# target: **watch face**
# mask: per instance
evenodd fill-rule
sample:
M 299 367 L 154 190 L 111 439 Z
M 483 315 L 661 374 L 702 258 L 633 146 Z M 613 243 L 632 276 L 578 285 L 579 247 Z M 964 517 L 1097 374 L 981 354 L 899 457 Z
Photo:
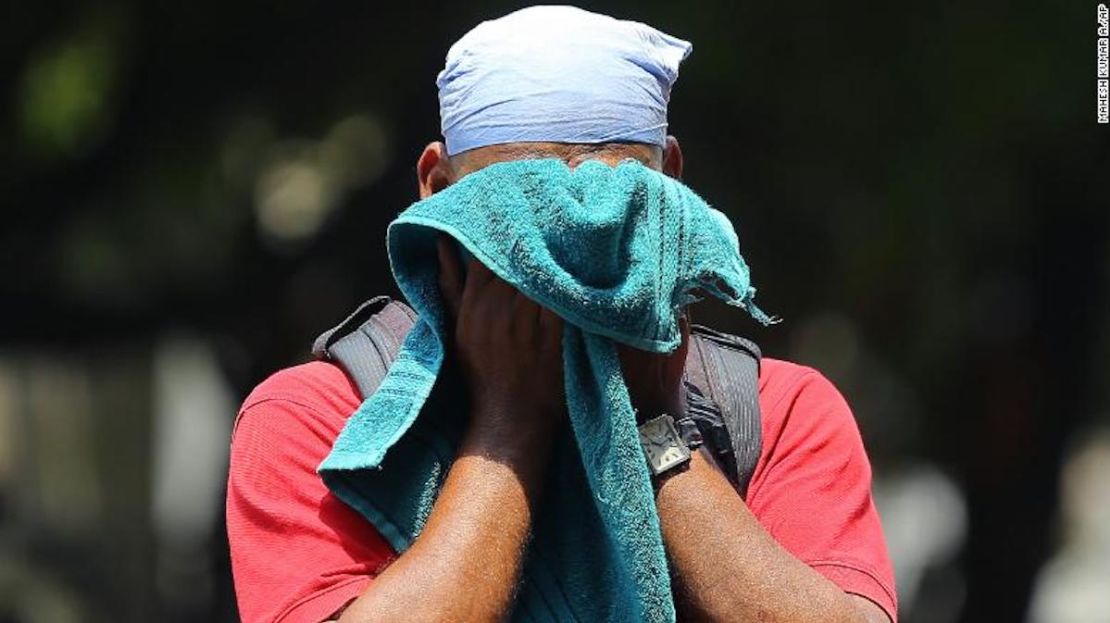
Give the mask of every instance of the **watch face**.
M 640 440 L 653 473 L 658 475 L 690 459 L 689 450 L 679 436 L 673 424 L 673 420 L 668 416 L 662 416 L 644 424 L 639 427 Z

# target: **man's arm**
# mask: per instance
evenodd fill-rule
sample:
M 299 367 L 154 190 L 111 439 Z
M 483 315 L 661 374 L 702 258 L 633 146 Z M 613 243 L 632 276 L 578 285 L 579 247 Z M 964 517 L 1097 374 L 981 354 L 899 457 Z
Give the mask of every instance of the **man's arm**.
M 666 478 L 657 492 L 657 504 L 664 541 L 676 580 L 681 612 L 693 620 L 723 621 L 742 620 L 775 622 L 870 623 L 890 623 L 884 611 L 867 599 L 847 593 L 785 550 L 768 534 L 725 478 L 702 452 L 696 452 L 687 470 Z
M 525 297 L 473 260 L 464 279 L 451 246 L 441 238 L 439 249 L 441 268 L 440 286 L 454 323 L 452 352 L 469 386 L 471 413 L 469 430 L 423 530 L 410 548 L 388 567 L 343 612 L 339 623 L 366 621 L 497 621 L 510 612 L 544 466 L 547 462 L 553 430 L 565 419 L 561 357 L 561 320 Z
M 339 621 L 489 621 L 501 619 L 509 611 L 531 522 L 530 506 L 535 497 L 544 450 L 493 436 L 483 431 L 475 431 L 465 442 L 438 498 L 424 530 L 411 547 L 371 583 L 366 591 L 346 609 Z
M 695 452 L 687 470 L 665 476 L 657 493 L 657 506 L 664 543 L 672 569 L 681 619 L 712 621 L 765 621 L 769 623 L 891 623 L 884 610 L 868 599 L 848 593 L 790 553 L 768 533 L 704 450 Z M 659 355 L 620 346 L 621 363 L 635 409 L 647 413 L 684 413 L 686 405 L 683 377 L 689 342 L 689 320 L 685 316 L 679 321 L 683 339 L 680 348 L 670 355 Z M 866 455 L 851 455 L 851 448 L 842 447 L 845 435 L 838 436 L 835 443 L 827 439 L 811 438 L 810 443 L 827 446 L 820 452 L 846 452 L 842 460 L 866 462 Z M 802 455 L 791 460 L 813 460 L 813 448 L 795 446 L 786 451 Z M 820 515 L 802 517 L 805 522 L 820 521 Z M 808 496 L 809 491 L 795 490 L 789 495 Z M 809 469 L 823 471 L 828 465 L 814 465 Z M 838 478 L 837 474 L 827 473 L 821 477 Z M 833 427 L 842 423 L 830 418 Z
M 471 262 L 465 283 L 450 247 L 440 243 L 441 287 L 455 322 L 454 353 L 471 389 L 471 427 L 422 535 L 345 610 L 340 621 L 414 620 L 499 620 L 510 611 L 553 428 L 561 422 L 563 403 L 558 318 L 527 300 L 477 262 Z M 762 526 L 717 468 L 698 452 L 687 471 L 669 477 L 658 490 L 657 503 L 665 545 L 675 574 L 680 610 L 695 620 L 888 623 L 887 615 L 871 601 L 847 593 L 784 549 Z M 681 381 L 689 328 L 683 321 L 684 346 L 668 358 L 622 348 L 622 362 L 634 405 L 639 410 L 675 409 L 684 403 Z

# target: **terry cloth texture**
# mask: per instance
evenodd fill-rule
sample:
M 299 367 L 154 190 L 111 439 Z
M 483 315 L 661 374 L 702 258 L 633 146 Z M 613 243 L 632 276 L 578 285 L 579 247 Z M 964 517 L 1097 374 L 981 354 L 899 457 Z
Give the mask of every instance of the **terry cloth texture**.
M 444 306 L 438 287 L 437 236 L 445 232 L 501 278 L 564 319 L 563 348 L 565 391 L 571 425 L 557 443 L 523 571 L 523 582 L 512 617 L 519 621 L 674 621 L 675 612 L 650 479 L 614 341 L 655 352 L 673 352 L 681 338 L 677 322 L 678 310 L 705 292 L 745 309 L 763 323 L 770 320 L 753 305 L 749 273 L 730 222 L 683 184 L 629 159 L 615 167 L 591 160 L 572 170 L 560 160 L 526 160 L 491 165 L 403 211 L 388 229 L 388 247 L 394 278 L 419 317 L 378 390 L 353 413 L 318 470 L 333 493 L 368 518 L 399 553 L 405 551 L 422 529 L 452 461 L 467 414 L 424 407 L 444 361 Z

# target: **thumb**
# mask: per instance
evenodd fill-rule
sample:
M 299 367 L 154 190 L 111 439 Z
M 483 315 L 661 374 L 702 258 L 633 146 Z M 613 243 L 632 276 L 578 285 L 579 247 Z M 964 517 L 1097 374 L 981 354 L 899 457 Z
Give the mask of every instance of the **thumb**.
M 678 322 L 681 340 L 675 351 L 668 355 L 665 363 L 664 382 L 669 388 L 677 385 L 681 385 L 690 344 L 691 329 L 688 314 L 684 312 L 680 315 Z
M 439 264 L 439 287 L 452 322 L 457 320 L 465 284 L 465 280 L 452 238 L 442 233 L 437 239 L 437 252 Z

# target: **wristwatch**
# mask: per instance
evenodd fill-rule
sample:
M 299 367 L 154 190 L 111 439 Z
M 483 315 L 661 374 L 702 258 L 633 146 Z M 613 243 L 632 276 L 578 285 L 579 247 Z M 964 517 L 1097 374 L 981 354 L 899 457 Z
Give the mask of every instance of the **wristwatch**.
M 703 439 L 695 421 L 685 417 L 676 422 L 673 417 L 667 414 L 663 414 L 638 426 L 640 442 L 645 454 L 653 480 L 657 480 L 662 474 L 681 468 L 689 463 L 693 451 L 702 445 Z

